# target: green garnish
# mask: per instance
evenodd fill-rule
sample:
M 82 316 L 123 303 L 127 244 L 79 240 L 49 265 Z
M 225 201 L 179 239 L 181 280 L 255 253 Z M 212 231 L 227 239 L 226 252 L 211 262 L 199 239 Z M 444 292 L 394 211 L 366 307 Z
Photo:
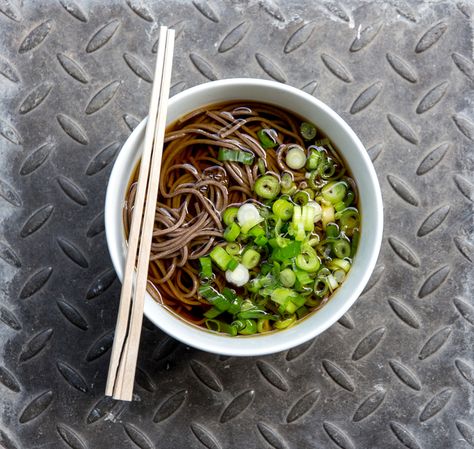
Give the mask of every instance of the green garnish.
M 300 170 L 305 166 L 306 162 L 306 156 L 305 152 L 301 146 L 297 145 L 293 145 L 288 148 L 286 159 L 286 163 L 289 168 L 295 170 Z
M 237 213 L 239 209 L 238 207 L 229 207 L 223 212 L 222 217 L 222 219 L 224 223 L 228 226 L 235 221 L 236 217 L 237 217 Z
M 247 269 L 251 269 L 256 267 L 258 264 L 260 260 L 261 256 L 259 252 L 255 250 L 250 248 L 245 251 L 242 256 L 242 263 Z
M 229 265 L 229 264 L 232 260 L 232 256 L 229 255 L 225 250 L 225 249 L 219 246 L 217 246 L 210 252 L 210 257 L 215 264 L 223 271 L 226 271 Z
M 280 198 L 274 202 L 272 206 L 272 210 L 276 217 L 284 221 L 288 220 L 292 217 L 293 213 L 294 206 L 290 202 L 283 198 Z
M 277 140 L 277 133 L 275 130 L 271 129 L 265 129 L 265 128 L 258 131 L 257 134 L 261 144 L 264 149 L 268 149 L 276 147 L 278 143 Z
M 265 175 L 258 178 L 255 182 L 254 186 L 254 190 L 257 195 L 262 198 L 271 200 L 276 198 L 280 192 L 280 184 L 279 179 L 272 175 Z
M 234 222 L 232 222 L 225 230 L 223 235 L 224 239 L 228 241 L 229 242 L 233 242 L 236 240 L 240 233 L 240 228 L 238 224 Z
M 317 130 L 315 126 L 311 123 L 307 122 L 303 122 L 300 127 L 300 131 L 301 135 L 304 139 L 308 141 L 313 140 L 316 136 Z
M 252 165 L 254 160 L 254 155 L 253 153 L 241 150 L 237 150 L 226 148 L 219 148 L 218 156 L 218 160 L 224 162 L 226 161 L 242 163 L 246 165 Z
M 210 257 L 200 257 L 199 260 L 201 269 L 200 274 L 201 279 L 209 279 L 211 278 L 213 274 L 212 269 L 212 262 Z

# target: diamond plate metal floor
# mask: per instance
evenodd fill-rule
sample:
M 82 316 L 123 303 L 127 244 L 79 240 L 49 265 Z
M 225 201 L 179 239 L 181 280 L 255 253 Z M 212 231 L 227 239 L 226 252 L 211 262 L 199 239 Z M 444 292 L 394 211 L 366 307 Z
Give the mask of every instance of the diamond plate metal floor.
M 466 449 L 474 446 L 474 387 L 473 225 L 474 68 L 472 42 L 474 5 L 469 2 L 414 2 L 399 0 L 384 2 L 285 0 L 184 1 L 118 0 L 107 2 L 70 0 L 0 0 L 0 215 L 2 222 L 0 244 L 0 327 L 2 350 L 0 360 L 0 446 L 7 448 L 210 448 L 353 448 Z M 375 165 L 384 192 L 386 226 L 382 252 L 376 269 L 362 297 L 340 322 L 308 344 L 283 353 L 256 359 L 218 357 L 179 345 L 149 324 L 144 325 L 135 402 L 122 405 L 103 396 L 120 286 L 111 267 L 105 243 L 102 214 L 106 184 L 115 155 L 147 109 L 159 24 L 174 25 L 178 35 L 172 93 L 212 79 L 240 76 L 269 78 L 295 85 L 321 99 L 341 114 L 362 138 Z

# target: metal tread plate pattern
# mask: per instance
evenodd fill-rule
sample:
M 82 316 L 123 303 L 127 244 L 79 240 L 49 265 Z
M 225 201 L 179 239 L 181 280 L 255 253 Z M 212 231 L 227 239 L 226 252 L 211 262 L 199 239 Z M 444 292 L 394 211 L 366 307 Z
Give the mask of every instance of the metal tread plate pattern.
M 466 449 L 474 446 L 474 380 L 473 223 L 474 69 L 472 40 L 474 5 L 468 1 L 413 2 L 402 0 L 383 2 L 284 0 L 183 1 L 115 0 L 107 2 L 71 0 L 0 0 L 0 209 L 2 222 L 0 244 L 0 343 L 0 446 L 8 448 L 220 448 Z M 385 214 L 383 247 L 374 274 L 360 299 L 338 323 L 309 343 L 280 354 L 257 358 L 227 358 L 201 352 L 177 343 L 146 322 L 143 331 L 134 403 L 119 403 L 103 396 L 120 288 L 107 253 L 102 216 L 106 184 L 116 153 L 147 110 L 159 24 L 173 25 L 178 33 L 172 93 L 217 78 L 248 76 L 287 82 L 323 100 L 341 115 L 360 136 L 374 162 L 383 191 Z

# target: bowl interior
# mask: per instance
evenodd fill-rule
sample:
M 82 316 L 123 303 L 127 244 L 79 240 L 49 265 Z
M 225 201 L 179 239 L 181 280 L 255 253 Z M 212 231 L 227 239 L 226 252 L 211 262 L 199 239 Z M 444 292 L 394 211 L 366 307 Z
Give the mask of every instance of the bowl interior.
M 379 252 L 382 234 L 382 205 L 380 189 L 375 171 L 363 145 L 348 125 L 330 108 L 313 97 L 297 89 L 276 82 L 247 79 L 214 81 L 187 90 L 170 99 L 167 120 L 168 124 L 198 107 L 216 103 L 234 100 L 260 101 L 285 108 L 316 124 L 334 143 L 348 165 L 359 188 L 361 216 L 361 233 L 359 247 L 346 280 L 322 309 L 306 318 L 290 329 L 253 336 L 240 337 L 230 337 L 213 333 L 189 324 L 158 304 L 147 294 L 145 302 L 145 315 L 160 328 L 175 338 L 191 346 L 211 352 L 229 355 L 259 355 L 281 351 L 302 343 L 319 334 L 339 319 L 360 295 L 372 272 Z M 129 180 L 143 150 L 143 144 L 146 122 L 146 118 L 132 133 L 120 151 L 112 171 L 106 195 L 105 222 L 107 241 L 112 261 L 119 277 L 122 281 L 125 262 L 126 247 L 122 218 L 122 208 Z

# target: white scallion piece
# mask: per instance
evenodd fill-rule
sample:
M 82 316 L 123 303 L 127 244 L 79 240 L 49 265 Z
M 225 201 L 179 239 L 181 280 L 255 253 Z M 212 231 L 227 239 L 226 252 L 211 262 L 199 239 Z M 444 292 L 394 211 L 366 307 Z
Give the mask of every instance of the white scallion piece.
M 240 264 L 232 271 L 228 270 L 224 273 L 227 281 L 238 287 L 242 287 L 244 285 L 248 282 L 250 277 L 249 271 L 244 265 Z
M 249 231 L 253 227 L 264 220 L 261 216 L 256 206 L 250 203 L 246 203 L 239 207 L 237 214 L 237 220 L 242 229 L 242 232 L 245 233 Z
M 311 207 L 313 209 L 314 217 L 314 223 L 315 223 L 321 220 L 322 216 L 322 208 L 320 205 L 320 204 L 313 200 L 310 200 L 307 204 L 307 206 Z
M 306 163 L 306 156 L 305 152 L 301 147 L 297 145 L 292 145 L 288 150 L 286 156 L 286 163 L 289 168 L 296 170 L 298 170 L 304 167 Z

